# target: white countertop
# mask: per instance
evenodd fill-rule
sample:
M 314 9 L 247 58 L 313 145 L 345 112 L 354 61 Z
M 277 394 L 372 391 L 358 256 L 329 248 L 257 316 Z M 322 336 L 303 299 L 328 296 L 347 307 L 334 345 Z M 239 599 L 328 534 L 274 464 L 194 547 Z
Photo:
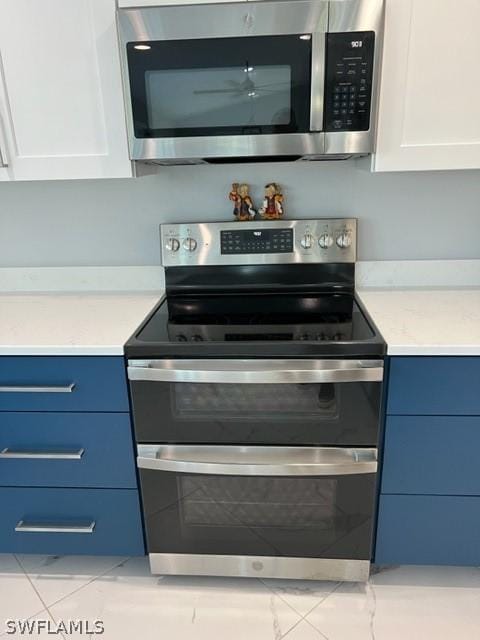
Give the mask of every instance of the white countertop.
M 357 293 L 387 343 L 389 355 L 444 355 L 448 356 L 461 355 L 469 356 L 480 355 L 480 288 L 456 288 L 359 289 Z
M 0 355 L 123 355 L 123 346 L 135 330 L 163 296 L 163 291 L 153 292 L 139 293 L 114 293 L 104 292 L 88 293 L 84 292 L 66 293 L 0 294 Z
M 0 269 L 0 355 L 121 355 L 126 341 L 163 296 L 164 283 L 163 270 L 159 267 L 69 267 L 63 268 Z M 480 260 L 445 261 L 402 261 L 357 263 L 357 292 L 387 343 L 389 355 L 480 355 Z M 139 293 L 122 293 L 125 288 Z

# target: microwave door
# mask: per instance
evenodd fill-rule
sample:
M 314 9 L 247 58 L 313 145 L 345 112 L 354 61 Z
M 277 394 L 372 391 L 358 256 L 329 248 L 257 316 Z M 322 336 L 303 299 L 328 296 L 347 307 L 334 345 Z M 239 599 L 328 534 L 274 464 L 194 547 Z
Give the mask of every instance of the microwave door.
M 325 37 L 328 15 L 328 2 L 295 0 L 295 2 L 275 2 L 232 5 L 208 5 L 119 10 L 119 18 L 132 159 L 155 160 L 181 158 L 207 158 L 241 156 L 298 156 L 320 154 L 324 152 L 323 121 L 325 54 Z

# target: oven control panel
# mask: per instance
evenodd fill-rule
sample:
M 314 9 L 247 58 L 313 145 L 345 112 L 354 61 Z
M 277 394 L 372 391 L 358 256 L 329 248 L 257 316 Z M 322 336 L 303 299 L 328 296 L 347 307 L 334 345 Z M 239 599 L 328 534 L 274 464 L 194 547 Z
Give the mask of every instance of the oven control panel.
M 161 238 L 162 264 L 167 267 L 180 266 L 310 263 L 354 263 L 356 259 L 357 231 L 357 220 L 352 218 L 319 219 L 207 223 L 198 223 L 164 224 L 160 226 Z
M 238 255 L 276 253 L 289 253 L 293 252 L 294 244 L 294 234 L 292 228 L 267 229 L 258 229 L 246 230 L 241 229 L 223 230 L 220 231 L 220 249 L 222 255 Z
M 370 127 L 370 120 L 374 55 L 375 35 L 373 31 L 363 32 L 327 33 L 327 54 L 325 82 L 325 131 L 329 132 L 340 131 L 367 131 Z

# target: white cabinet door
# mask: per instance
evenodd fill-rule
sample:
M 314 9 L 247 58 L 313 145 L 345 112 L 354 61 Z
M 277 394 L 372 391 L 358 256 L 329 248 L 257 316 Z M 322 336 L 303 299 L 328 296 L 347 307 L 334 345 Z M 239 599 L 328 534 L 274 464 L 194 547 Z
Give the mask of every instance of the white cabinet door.
M 115 22 L 115 0 L 0 0 L 0 51 L 2 70 L 0 81 L 0 112 L 6 139 L 3 143 L 9 166 L 7 172 L 11 179 L 23 180 L 128 177 L 132 176 L 132 165 L 129 159 L 118 47 Z M 4 178 L 6 170 L 0 169 Z
M 373 168 L 377 171 L 395 171 L 480 168 L 480 84 L 479 80 L 480 50 L 480 0 L 386 0 L 386 24 L 377 133 L 377 152 L 373 159 Z
M 118 0 L 118 7 L 145 7 L 160 6 L 177 5 L 200 4 L 225 3 L 238 2 L 244 2 L 248 0 Z
M 4 105 L 2 108 L 2 101 L 1 90 L 0 93 L 0 181 L 10 180 L 10 174 L 8 168 L 8 157 L 6 141 L 4 125 L 3 116 L 2 115 L 5 111 Z M 0 78 L 1 81 L 1 75 Z

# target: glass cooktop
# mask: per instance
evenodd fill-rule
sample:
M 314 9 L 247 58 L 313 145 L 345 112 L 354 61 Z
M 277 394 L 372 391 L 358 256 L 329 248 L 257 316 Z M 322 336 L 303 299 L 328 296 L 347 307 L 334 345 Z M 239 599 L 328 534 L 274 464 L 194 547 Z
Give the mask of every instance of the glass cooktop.
M 128 358 L 185 357 L 242 357 L 246 358 L 291 357 L 359 357 L 384 355 L 386 349 L 385 343 L 356 301 L 353 293 L 295 293 L 237 293 L 228 294 L 185 294 L 168 296 L 144 324 L 127 343 L 125 351 Z
M 304 295 L 282 294 L 181 296 L 168 297 L 137 335 L 137 341 L 150 343 L 163 342 L 238 342 L 253 341 L 257 342 L 288 341 L 358 342 L 374 338 L 374 333 L 353 296 L 344 294 Z

